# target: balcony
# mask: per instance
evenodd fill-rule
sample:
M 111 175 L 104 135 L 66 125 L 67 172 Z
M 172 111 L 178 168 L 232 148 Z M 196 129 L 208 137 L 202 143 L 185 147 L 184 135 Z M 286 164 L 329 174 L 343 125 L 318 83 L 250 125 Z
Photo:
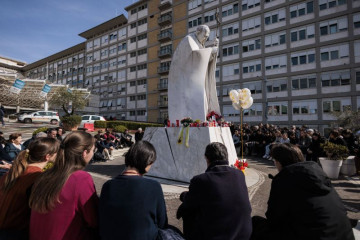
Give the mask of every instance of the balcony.
M 163 100 L 159 100 L 158 103 L 158 107 L 162 108 L 167 107 L 168 107 L 168 101 Z
M 168 66 L 162 66 L 158 67 L 158 74 L 167 74 L 168 73 L 170 69 L 170 65 Z
M 163 42 L 170 41 L 172 38 L 172 31 L 170 30 L 164 30 L 166 31 L 161 31 L 159 35 L 158 33 L 158 40 L 159 42 Z
M 164 49 L 160 49 L 158 52 L 158 57 L 160 58 L 164 58 L 171 57 L 172 53 L 172 49 L 170 48 L 166 48 Z
M 158 7 L 160 11 L 163 11 L 171 7 L 172 5 L 171 0 L 161 0 L 161 2 L 159 6 Z
M 169 14 L 165 14 L 167 15 L 163 15 L 158 18 L 158 24 L 161 26 L 163 26 L 171 24 L 172 20 L 172 16 Z
M 168 83 L 159 83 L 157 86 L 158 90 L 167 90 L 168 88 Z

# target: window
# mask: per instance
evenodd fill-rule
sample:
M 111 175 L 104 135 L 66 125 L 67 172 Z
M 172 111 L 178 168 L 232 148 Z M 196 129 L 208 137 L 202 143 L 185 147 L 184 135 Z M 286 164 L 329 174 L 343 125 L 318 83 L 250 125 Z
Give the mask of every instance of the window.
M 311 75 L 309 76 L 305 76 L 293 77 L 291 81 L 292 81 L 292 90 L 299 90 L 303 89 L 316 88 L 316 77 L 315 75 Z
M 256 50 L 261 49 L 261 39 L 253 39 L 251 40 L 247 40 L 242 42 L 242 46 L 243 52 L 248 52 Z
M 199 0 L 190 0 L 188 4 L 188 10 L 191 10 L 196 8 L 200 6 L 201 6 L 201 2 L 203 1 Z
M 188 27 L 190 28 L 195 27 L 202 24 L 202 20 L 201 15 L 200 17 L 196 17 L 191 19 L 190 20 L 188 23 Z
M 222 17 L 226 17 L 232 15 L 236 13 L 238 13 L 238 3 L 230 5 L 229 5 L 222 7 Z
M 268 25 L 273 24 L 282 21 L 286 20 L 285 19 L 285 9 L 281 9 L 271 12 L 265 13 L 264 17 L 265 23 L 265 25 Z
M 138 11 L 141 11 L 147 8 L 147 4 L 145 4 L 143 5 L 138 7 Z
M 279 45 L 287 43 L 286 42 L 286 33 L 284 32 L 280 32 L 270 35 L 266 35 L 265 38 L 265 47 L 270 47 Z
M 272 70 L 281 68 L 285 68 L 287 65 L 287 59 L 286 55 L 283 55 L 279 56 L 269 57 L 265 58 L 265 69 L 268 70 Z
M 138 26 L 142 25 L 147 23 L 147 18 L 145 18 L 143 19 L 138 21 Z
M 222 36 L 225 37 L 230 36 L 234 34 L 238 34 L 239 30 L 239 25 L 238 23 L 234 23 L 234 24 L 227 25 L 222 28 Z
M 128 44 L 124 43 L 120 43 L 118 46 L 118 51 L 126 50 L 126 45 Z M 135 40 L 136 42 L 136 39 Z
M 144 95 L 139 95 L 137 96 L 137 100 L 146 100 L 146 94 L 142 94 Z
M 319 7 L 320 11 L 323 10 L 330 8 L 331 8 L 345 4 L 346 4 L 346 1 L 344 0 L 319 0 Z
M 147 54 L 147 49 L 146 48 L 144 49 L 138 50 L 137 54 L 140 56 L 140 55 Z
M 239 46 L 237 45 L 233 46 L 224 46 L 222 52 L 223 50 L 223 57 L 234 55 L 239 53 Z
M 135 14 L 136 12 L 137 14 L 137 8 L 135 8 L 131 10 L 131 15 Z
M 356 84 L 360 84 L 360 71 L 357 71 L 356 74 Z
M 314 31 L 315 33 L 314 25 L 310 25 L 310 26 L 303 27 L 291 30 L 291 42 L 305 40 L 305 39 L 314 38 Z
M 341 58 L 344 58 L 349 56 L 349 45 L 347 44 L 343 44 L 345 45 L 341 45 L 329 47 L 325 47 L 320 49 L 321 57 L 321 61 L 325 61 L 334 60 Z
M 239 84 L 234 84 L 236 85 L 232 84 L 234 85 L 224 85 L 222 86 L 223 90 L 223 94 L 221 95 L 226 96 L 228 96 L 230 91 L 234 89 L 238 89 L 240 88 Z
M 118 60 L 117 64 L 120 65 L 126 64 L 126 56 L 122 56 L 118 58 Z
M 313 13 L 314 9 L 314 6 L 313 1 L 309 1 L 311 2 L 303 3 L 299 4 L 290 6 L 290 18 L 294 18 L 298 17 L 311 13 Z
M 146 34 L 139 35 L 137 38 L 138 41 L 145 39 L 147 39 L 147 34 L 145 33 Z
M 140 116 L 145 116 L 146 114 L 146 110 L 137 110 L 137 115 Z
M 145 79 L 141 79 L 143 80 L 137 80 L 137 85 L 146 85 L 147 84 L 147 80 Z
M 277 80 L 269 80 L 266 85 L 267 92 L 274 92 L 287 91 L 287 80 L 285 79 L 281 79 Z
M 243 73 L 246 74 L 244 73 L 249 73 L 254 72 L 261 71 L 261 60 L 254 60 L 256 61 L 252 61 L 244 62 L 243 65 Z
M 254 8 L 255 7 L 260 6 L 260 0 L 242 0 L 242 11 L 243 11 Z
M 272 116 L 287 115 L 288 113 L 288 106 L 287 102 L 281 102 L 277 103 L 271 102 L 268 104 L 267 115 Z
M 306 101 L 293 101 L 292 104 L 293 111 L 292 111 L 294 115 L 300 115 L 307 114 L 305 115 L 312 114 L 317 114 L 317 101 L 315 100 L 308 100 Z
M 334 34 L 342 31 L 346 31 L 348 28 L 348 22 L 347 17 L 343 17 L 343 18 L 336 19 L 328 21 L 321 22 L 320 25 L 320 35 L 322 36 L 330 34 Z
M 129 85 L 130 85 L 130 87 L 136 86 L 136 81 L 131 81 Z
M 132 66 L 134 67 L 130 67 L 130 72 L 135 72 L 136 70 L 136 66 Z
M 239 75 L 239 65 L 237 62 L 236 64 L 226 65 L 225 65 L 222 67 L 223 71 L 223 77 L 231 76 L 235 75 Z
M 313 50 L 309 50 L 311 51 L 295 53 L 291 54 L 291 60 L 292 66 L 301 65 L 305 64 L 314 63 L 315 61 L 315 51 Z
M 131 51 L 130 56 L 131 58 L 136 57 L 136 51 L 132 52 Z
M 136 37 L 132 37 L 134 38 L 130 38 L 130 43 L 135 43 L 136 41 Z
M 131 29 L 136 28 L 137 24 L 136 21 L 135 23 L 131 23 L 130 26 Z
M 130 101 L 135 101 L 136 100 L 136 96 L 130 96 Z
M 134 111 L 129 111 L 129 115 L 132 116 L 136 116 L 136 112 Z
M 262 82 L 260 81 L 256 81 L 254 82 L 246 82 L 243 84 L 243 88 L 248 88 L 251 92 L 251 94 L 258 94 L 262 93 Z
M 353 16 L 354 28 L 357 29 L 355 28 L 360 28 L 360 14 L 356 14 L 354 15 Z
M 321 74 L 322 87 L 328 87 L 341 86 L 350 85 L 350 72 L 348 69 L 347 71 L 337 72 L 326 72 Z
M 204 14 L 204 22 L 207 23 L 215 20 L 215 11 L 211 11 Z
M 106 49 L 104 50 L 102 50 L 100 55 L 103 56 L 107 56 L 108 54 L 108 50 Z
M 147 64 L 142 64 L 137 66 L 137 70 L 142 70 L 147 69 Z
M 259 28 L 261 25 L 261 17 L 259 16 L 257 17 L 251 18 L 243 20 L 242 23 L 242 30 L 243 32 L 257 28 Z

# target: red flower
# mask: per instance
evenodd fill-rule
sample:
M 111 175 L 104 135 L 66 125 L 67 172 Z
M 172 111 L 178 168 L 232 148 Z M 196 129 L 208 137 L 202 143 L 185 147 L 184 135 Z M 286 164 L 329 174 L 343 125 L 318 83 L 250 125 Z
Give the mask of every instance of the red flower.
M 248 167 L 248 163 L 246 162 L 244 162 L 243 165 L 244 167 Z

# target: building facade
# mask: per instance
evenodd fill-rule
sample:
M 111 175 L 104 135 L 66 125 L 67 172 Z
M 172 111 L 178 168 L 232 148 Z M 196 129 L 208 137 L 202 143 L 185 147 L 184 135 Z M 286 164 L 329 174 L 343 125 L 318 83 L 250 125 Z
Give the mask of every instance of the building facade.
M 93 93 L 100 95 L 100 114 L 128 120 L 162 122 L 167 116 L 167 80 L 172 54 L 180 40 L 187 34 L 195 31 L 198 25 L 207 24 L 212 30 L 207 44 L 211 45 L 217 34 L 220 42 L 216 75 L 217 79 L 217 90 L 222 113 L 227 121 L 240 122 L 240 113 L 232 107 L 228 94 L 230 90 L 247 87 L 251 90 L 254 100 L 253 106 L 244 112 L 244 121 L 252 123 L 266 122 L 279 125 L 305 125 L 322 130 L 328 127 L 334 118 L 330 112 L 339 112 L 349 109 L 360 110 L 360 0 L 310 0 L 306 1 L 264 0 L 141 0 L 127 7 L 128 19 L 121 15 L 80 34 L 87 41 L 78 45 L 25 67 L 25 76 L 35 78 L 47 78 L 52 81 L 91 89 Z M 216 21 L 216 13 L 218 13 L 220 25 Z

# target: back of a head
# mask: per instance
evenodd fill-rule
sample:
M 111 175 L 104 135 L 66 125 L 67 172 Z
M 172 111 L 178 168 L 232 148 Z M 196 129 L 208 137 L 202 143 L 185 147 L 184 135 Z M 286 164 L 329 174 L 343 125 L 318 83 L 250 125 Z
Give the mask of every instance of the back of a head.
M 285 143 L 281 144 L 276 144 L 271 150 L 270 156 L 280 163 L 282 167 L 285 167 L 295 163 L 301 162 L 305 161 L 302 153 L 300 149 L 296 146 L 289 143 Z
M 5 179 L 4 186 L 5 191 L 9 190 L 14 184 L 17 178 L 24 173 L 29 164 L 45 162 L 46 155 L 52 155 L 58 152 L 60 145 L 59 141 L 53 138 L 43 137 L 45 138 L 40 138 L 36 139 L 30 143 L 28 149 L 20 152 L 16 159 L 13 161 L 13 165 Z
M 224 161 L 228 162 L 228 154 L 227 149 L 225 145 L 219 142 L 215 142 L 208 144 L 205 151 L 205 155 L 209 162 L 210 163 L 217 161 Z
M 155 162 L 156 158 L 156 151 L 154 147 L 150 142 L 146 141 L 139 141 L 134 144 L 131 147 L 125 156 L 125 165 L 127 166 L 136 168 L 139 172 L 140 174 L 144 174 L 146 173 L 145 168 L 149 165 L 153 164 Z

